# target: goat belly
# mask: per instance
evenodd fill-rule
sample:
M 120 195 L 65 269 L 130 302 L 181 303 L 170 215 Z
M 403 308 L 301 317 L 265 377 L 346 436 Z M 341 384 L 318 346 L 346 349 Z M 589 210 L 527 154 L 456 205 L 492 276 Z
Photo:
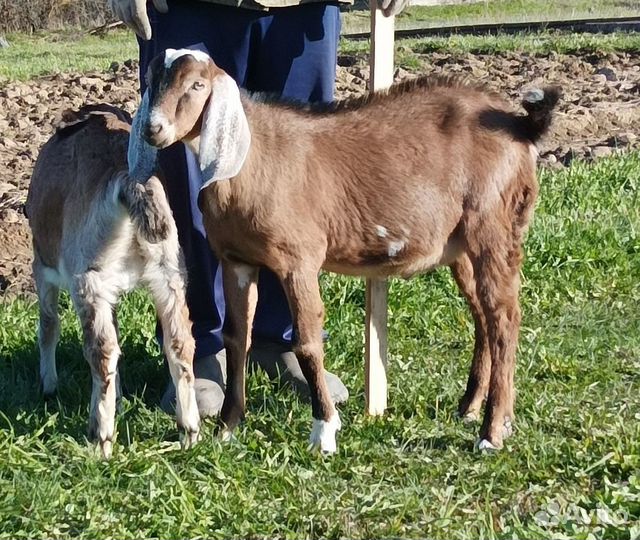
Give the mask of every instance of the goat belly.
M 353 235 L 351 241 L 338 245 L 330 243 L 323 268 L 329 271 L 349 275 L 371 277 L 401 276 L 405 278 L 431 270 L 438 266 L 451 264 L 459 255 L 461 250 L 460 240 L 455 232 L 447 235 L 414 235 L 406 233 L 395 234 L 381 226 L 376 226 L 374 234 L 370 234 L 366 241 L 357 241 Z

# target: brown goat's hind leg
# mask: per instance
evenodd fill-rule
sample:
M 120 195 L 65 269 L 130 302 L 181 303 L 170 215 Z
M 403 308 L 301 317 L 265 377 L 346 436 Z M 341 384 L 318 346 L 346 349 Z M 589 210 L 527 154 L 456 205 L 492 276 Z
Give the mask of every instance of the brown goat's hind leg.
M 246 361 L 251 342 L 251 332 L 257 299 L 258 267 L 223 261 L 223 280 L 226 310 L 223 334 L 227 360 L 227 376 L 225 397 L 220 416 L 221 427 L 220 436 L 224 441 L 230 439 L 234 428 L 243 420 L 245 413 L 245 387 Z
M 481 428 L 478 448 L 482 450 L 494 450 L 503 447 L 503 439 L 512 434 L 514 395 L 514 380 L 515 358 L 520 322 L 520 311 L 518 299 L 519 287 L 520 245 L 511 246 L 511 234 L 503 230 L 485 231 L 477 236 L 480 241 L 471 255 L 477 283 L 477 291 L 485 316 L 487 327 L 487 334 L 491 356 L 491 371 L 484 420 Z
M 487 330 L 486 321 L 481 303 L 477 293 L 477 286 L 471 261 L 467 255 L 463 254 L 451 267 L 454 278 L 468 303 L 474 320 L 475 328 L 475 343 L 473 359 L 471 365 L 465 393 L 459 402 L 458 411 L 459 416 L 466 422 L 479 420 L 482 405 L 487 396 L 491 367 L 491 357 L 487 339 Z
M 324 312 L 316 271 L 295 271 L 287 274 L 282 281 L 289 301 L 297 337 L 297 342 L 294 349 L 302 371 L 309 385 L 313 418 L 313 427 L 310 437 L 311 448 L 317 448 L 326 453 L 335 453 L 337 449 L 335 435 L 341 426 L 339 415 L 333 404 L 324 376 L 322 332 Z

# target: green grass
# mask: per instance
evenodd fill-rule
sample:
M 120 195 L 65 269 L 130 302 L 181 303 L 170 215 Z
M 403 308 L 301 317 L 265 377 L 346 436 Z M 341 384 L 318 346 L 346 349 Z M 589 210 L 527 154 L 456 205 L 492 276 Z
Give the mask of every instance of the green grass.
M 420 60 L 421 55 L 437 52 L 453 54 L 463 53 L 484 54 L 518 53 L 535 54 L 547 54 L 551 52 L 562 54 L 579 54 L 616 52 L 640 53 L 640 33 L 585 34 L 581 33 L 569 33 L 557 31 L 547 31 L 536 33 L 500 34 L 487 36 L 455 35 L 448 37 L 411 38 L 395 40 L 396 64 L 403 67 L 407 65 L 411 66 Z M 341 53 L 349 54 L 368 55 L 370 46 L 368 40 L 352 40 L 342 39 L 340 46 Z
M 420 71 L 423 63 L 430 61 L 429 54 L 436 52 L 450 54 L 502 54 L 509 53 L 546 55 L 550 53 L 582 55 L 593 53 L 624 52 L 632 54 L 640 53 L 640 33 L 583 34 L 554 31 L 547 31 L 538 33 L 501 34 L 484 36 L 454 35 L 446 37 L 412 38 L 395 40 L 395 61 L 396 65 L 412 71 Z M 340 46 L 341 53 L 366 57 L 369 53 L 369 40 L 352 40 L 342 39 Z
M 80 72 L 97 69 L 105 70 L 114 62 L 137 58 L 137 46 L 132 31 L 116 30 L 101 36 L 82 34 L 79 38 L 77 30 L 28 34 L 10 34 L 6 36 L 12 46 L 0 49 L 0 84 L 7 80 L 27 80 L 43 75 L 67 71 Z M 566 0 L 551 3 L 538 0 L 493 0 L 463 5 L 428 6 L 412 6 L 397 17 L 397 28 L 450 25 L 513 20 L 534 20 L 583 17 L 640 15 L 640 7 L 630 0 L 600 0 L 593 2 L 585 0 Z M 415 47 L 418 52 L 428 52 L 440 50 L 452 52 L 488 52 L 519 51 L 535 53 L 555 52 L 575 52 L 619 50 L 633 52 L 640 51 L 640 33 L 618 33 L 598 35 L 552 32 L 532 34 L 481 36 L 453 36 L 449 38 L 428 38 L 416 40 L 398 40 L 396 46 L 400 51 Z M 343 23 L 342 33 L 368 30 L 369 14 L 360 8 L 342 14 Z M 369 51 L 368 42 L 341 40 L 341 52 Z M 400 54 L 399 62 L 416 63 L 411 54 Z
M 559 20 L 607 17 L 620 17 L 640 15 L 640 6 L 631 0 L 564 0 L 552 2 L 541 0 L 489 0 L 469 4 L 428 6 L 411 6 L 407 8 L 396 17 L 396 28 L 436 27 L 475 24 Z M 357 32 L 368 31 L 370 25 L 368 7 L 368 3 L 357 0 L 355 9 L 344 14 L 343 21 L 343 32 Z
M 85 35 L 80 40 L 63 33 L 52 33 L 29 36 L 18 34 L 7 36 L 12 46 L 0 50 L 0 87 L 4 81 L 27 80 L 49 74 L 63 72 L 81 72 L 93 70 L 107 70 L 113 61 L 122 62 L 137 57 L 137 47 L 131 33 L 124 31 L 114 31 L 103 37 Z M 418 69 L 426 54 L 433 52 L 497 54 L 507 52 L 518 52 L 534 54 L 546 54 L 552 51 L 570 54 L 582 54 L 596 52 L 622 51 L 632 53 L 640 53 L 640 33 L 615 33 L 600 35 L 557 32 L 542 32 L 511 35 L 501 34 L 490 36 L 460 36 L 396 40 L 396 64 L 409 69 Z M 351 40 L 341 39 L 339 51 L 343 54 L 369 54 L 369 42 L 365 40 Z
M 457 24 L 468 21 L 532 20 L 547 20 L 557 17 L 562 19 L 586 16 L 596 17 L 601 16 L 619 16 L 624 13 L 638 14 L 640 9 L 636 4 L 628 0 L 562 0 L 551 2 L 540 0 L 491 0 L 465 4 L 432 6 L 411 6 L 406 16 L 401 14 L 401 18 L 412 18 L 430 23 L 437 22 L 444 24 Z
M 383 419 L 368 419 L 363 413 L 363 340 L 364 293 L 362 281 L 323 274 L 323 292 L 327 305 L 327 365 L 347 383 L 352 397 L 341 410 L 343 422 L 338 454 L 330 459 L 307 453 L 306 442 L 310 425 L 310 408 L 260 374 L 249 377 L 249 414 L 234 443 L 225 446 L 213 439 L 213 425 L 204 425 L 204 441 L 190 452 L 179 451 L 174 423 L 155 406 L 167 376 L 153 338 L 153 313 L 144 293 L 130 294 L 120 307 L 123 380 L 127 394 L 118 421 L 118 437 L 112 461 L 103 463 L 84 439 L 90 390 L 88 369 L 81 357 L 78 324 L 66 298 L 63 303 L 59 366 L 62 382 L 59 399 L 46 405 L 37 390 L 36 311 L 33 303 L 17 300 L 0 305 L 0 538 L 282 537 L 577 538 L 635 539 L 640 533 L 640 203 L 640 153 L 616 156 L 590 165 L 575 163 L 569 170 L 542 173 L 539 206 L 527 241 L 522 294 L 523 321 L 517 365 L 517 430 L 502 453 L 484 457 L 472 451 L 477 427 L 463 426 L 453 415 L 464 385 L 472 351 L 472 321 L 446 269 L 409 281 L 392 280 L 390 291 L 390 409 Z
M 138 57 L 137 46 L 133 32 L 119 30 L 108 33 L 104 37 L 85 34 L 79 37 L 77 31 L 61 32 L 45 32 L 34 34 L 10 34 L 6 36 L 11 47 L 0 48 L 0 84 L 5 80 L 27 80 L 43 75 L 62 72 L 82 72 L 94 70 L 107 70 L 113 61 L 121 62 Z

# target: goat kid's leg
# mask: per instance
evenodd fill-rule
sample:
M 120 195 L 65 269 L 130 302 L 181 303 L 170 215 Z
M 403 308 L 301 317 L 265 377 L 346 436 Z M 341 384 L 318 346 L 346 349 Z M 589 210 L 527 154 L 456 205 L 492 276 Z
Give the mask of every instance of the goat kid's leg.
M 39 318 L 38 341 L 40 357 L 40 377 L 42 389 L 45 398 L 50 398 L 56 393 L 58 380 L 55 355 L 56 347 L 59 339 L 60 329 L 58 310 L 59 287 L 45 278 L 44 267 L 36 252 L 33 264 L 33 271 L 39 303 Z
M 193 361 L 195 350 L 195 342 L 191 332 L 192 324 L 190 318 L 185 296 L 186 284 L 178 265 L 173 270 L 163 273 L 151 280 L 150 286 L 163 332 L 163 349 L 168 363 L 170 374 L 176 390 L 176 421 L 180 434 L 181 445 L 183 449 L 188 449 L 198 442 L 200 429 L 200 416 L 197 404 L 194 383 Z
M 481 303 L 487 324 L 487 335 L 491 357 L 491 367 L 486 407 L 478 445 L 479 450 L 494 450 L 502 448 L 504 439 L 512 434 L 512 423 L 514 419 L 514 381 L 515 359 L 520 324 L 519 289 L 520 246 L 514 247 L 507 242 L 510 237 L 509 232 L 500 230 L 492 233 L 478 235 L 482 240 L 471 255 L 477 282 L 477 293 Z M 501 238 L 507 241 L 501 242 L 495 240 Z
M 324 308 L 320 293 L 317 275 L 317 271 L 299 271 L 288 273 L 282 282 L 289 301 L 297 337 L 297 343 L 294 350 L 303 373 L 309 385 L 313 417 L 313 427 L 310 437 L 310 447 L 319 449 L 325 453 L 333 453 L 337 452 L 336 433 L 341 427 L 341 422 L 327 386 L 324 374 L 322 330 L 324 314 Z
M 221 426 L 220 437 L 224 440 L 229 440 L 232 436 L 233 429 L 244 419 L 246 403 L 246 365 L 248 352 L 251 344 L 251 332 L 258 296 L 257 287 L 259 268 L 253 266 L 225 261 L 221 261 L 223 269 L 223 281 L 226 309 L 223 335 L 227 361 L 227 376 L 225 396 L 220 416 Z
M 181 446 L 186 449 L 198 442 L 200 429 L 200 415 L 198 409 L 194 385 L 193 359 L 195 351 L 195 342 L 191 331 L 192 325 L 186 301 L 186 271 L 179 244 L 177 232 L 165 194 L 160 182 L 155 176 L 147 182 L 140 204 L 136 207 L 140 212 L 139 220 L 145 219 L 147 223 L 163 223 L 163 241 L 155 242 L 145 241 L 144 231 L 140 232 L 139 244 L 144 256 L 145 264 L 142 279 L 151 292 L 162 329 L 163 337 L 163 347 L 176 393 L 176 421 L 180 434 Z
M 115 379 L 116 389 L 116 412 L 121 413 L 122 399 L 123 394 L 122 390 L 120 373 L 119 366 L 116 369 L 116 375 Z M 112 311 L 112 320 L 114 327 L 116 331 L 116 337 L 118 344 L 120 339 L 120 334 L 116 311 L 115 306 L 113 306 Z
M 117 385 L 117 366 L 120 353 L 116 329 L 113 323 L 112 309 L 117 299 L 117 295 L 97 272 L 89 271 L 78 279 L 72 291 L 72 296 L 82 326 L 84 342 L 83 348 L 85 357 L 90 366 L 92 375 L 92 393 L 89 424 L 89 439 L 97 442 L 103 456 L 106 460 L 111 457 L 115 427 L 115 421 Z
M 477 286 L 471 261 L 467 255 L 463 254 L 451 267 L 454 278 L 468 303 L 474 320 L 475 328 L 475 340 L 474 353 L 465 393 L 459 402 L 458 411 L 460 417 L 466 422 L 472 422 L 479 419 L 482 405 L 487 396 L 491 367 L 491 356 L 487 339 L 487 328 L 486 321 L 481 303 L 477 293 Z

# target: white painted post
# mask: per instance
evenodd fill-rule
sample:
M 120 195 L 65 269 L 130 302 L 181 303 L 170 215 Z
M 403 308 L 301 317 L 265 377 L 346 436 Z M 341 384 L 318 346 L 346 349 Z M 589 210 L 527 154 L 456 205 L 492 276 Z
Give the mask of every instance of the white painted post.
M 365 381 L 366 413 L 375 416 L 383 415 L 387 406 L 387 378 L 386 374 L 387 358 L 387 295 L 388 285 L 386 279 L 366 279 Z M 393 83 L 394 63 L 394 17 L 384 17 L 375 0 L 369 0 L 371 8 L 370 82 L 368 90 L 373 91 L 389 87 Z
M 366 279 L 366 293 L 365 372 L 365 389 L 366 411 L 369 415 L 376 416 L 383 415 L 387 405 L 387 378 L 386 374 L 387 352 L 387 279 Z

